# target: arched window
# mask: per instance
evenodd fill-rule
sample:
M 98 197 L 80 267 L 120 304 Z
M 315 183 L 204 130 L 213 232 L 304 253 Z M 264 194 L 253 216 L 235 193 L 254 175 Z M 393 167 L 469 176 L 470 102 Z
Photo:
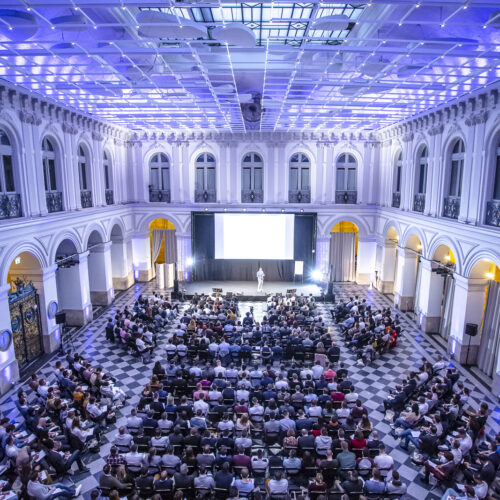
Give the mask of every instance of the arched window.
M 9 138 L 5 132 L 0 129 L 0 159 L 1 163 L 0 167 L 0 194 L 14 193 L 16 191 L 15 186 L 13 166 L 13 153 L 11 144 Z
M 394 173 L 393 186 L 392 207 L 399 208 L 401 201 L 401 189 L 402 175 L 403 155 L 401 150 L 396 159 Z
M 413 209 L 417 212 L 424 212 L 425 206 L 426 192 L 427 176 L 428 154 L 426 145 L 421 150 L 417 158 L 415 186 L 414 204 Z
M 310 160 L 304 153 L 296 153 L 291 156 L 289 164 L 289 203 L 309 203 L 311 198 L 310 191 Z
M 449 172 L 448 191 L 445 197 L 444 202 L 443 216 L 456 219 L 458 218 L 460 207 L 460 201 L 462 186 L 462 182 L 465 154 L 465 147 L 462 139 L 457 139 L 452 146 L 452 151 L 449 160 Z
M 493 188 L 491 198 L 487 203 L 486 218 L 486 224 L 498 227 L 500 227 L 500 157 L 500 140 L 496 146 L 494 157 Z
M 242 202 L 247 203 L 255 202 L 262 203 L 263 201 L 263 162 L 261 157 L 256 153 L 249 153 L 244 156 L 242 163 Z
M 47 209 L 49 213 L 59 212 L 63 210 L 62 201 L 62 192 L 58 191 L 57 172 L 56 168 L 57 154 L 52 141 L 46 137 L 42 141 L 42 165 L 44 177 L 44 186 L 46 194 L 46 199 Z
M 48 138 L 44 138 L 42 142 L 42 162 L 44 175 L 44 179 L 45 191 L 48 192 L 57 191 L 56 166 L 56 154 L 52 142 Z
M 13 161 L 13 150 L 8 135 L 0 128 L 0 219 L 3 219 L 21 216 L 21 211 L 20 196 L 16 191 Z
M 112 205 L 114 202 L 114 196 L 112 184 L 112 169 L 111 160 L 108 152 L 105 149 L 103 152 L 103 167 L 105 190 L 105 199 L 107 205 Z
M 352 204 L 357 202 L 357 162 L 354 156 L 348 153 L 343 153 L 338 157 L 336 167 L 336 203 Z
M 500 140 L 496 147 L 495 164 L 494 183 L 493 188 L 493 192 L 492 199 L 500 202 Z
M 195 169 L 195 202 L 216 202 L 216 166 L 215 157 L 210 153 L 201 153 L 196 160 Z
M 149 163 L 150 171 L 150 201 L 155 202 L 159 201 L 170 202 L 170 163 L 166 154 L 162 153 L 156 153 L 151 158 Z
M 88 157 L 86 148 L 82 145 L 79 145 L 78 150 L 78 167 L 79 179 L 81 195 L 81 202 L 82 208 L 87 208 L 92 206 L 92 198 L 90 178 L 90 162 Z

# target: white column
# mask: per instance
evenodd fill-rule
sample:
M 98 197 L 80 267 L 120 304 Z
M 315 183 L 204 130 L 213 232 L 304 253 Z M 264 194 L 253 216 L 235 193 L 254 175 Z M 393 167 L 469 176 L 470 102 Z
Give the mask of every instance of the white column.
M 416 280 L 416 275 L 418 256 L 416 253 L 406 248 L 398 247 L 397 250 L 397 263 L 396 280 L 394 288 L 394 301 L 396 306 L 403 311 L 413 310 L 414 304 L 414 299 Z
M 7 351 L 0 351 L 0 394 L 4 394 L 11 389 L 13 384 L 19 379 L 19 370 L 17 361 L 15 357 L 14 345 L 13 341 Z M 8 293 L 10 289 L 10 284 L 0 286 L 0 332 L 6 329 L 11 331 L 10 313 L 8 299 Z
M 358 284 L 369 284 L 374 282 L 374 277 L 376 253 L 376 239 L 368 237 L 358 237 L 358 244 L 357 267 L 357 275 L 356 280 Z
M 442 301 L 444 282 L 444 276 L 432 271 L 432 261 L 423 258 L 420 264 L 421 270 L 420 294 L 418 299 L 419 319 L 420 326 L 423 331 L 436 333 L 440 331 Z
M 111 252 L 111 242 L 106 242 L 91 249 L 88 256 L 89 284 L 90 295 L 92 304 L 97 305 L 108 305 L 114 300 L 114 293 L 112 275 Z
M 385 242 L 381 247 L 381 261 L 380 272 L 378 282 L 378 289 L 383 293 L 393 293 L 395 288 L 395 275 L 397 259 L 397 244 L 394 242 Z
M 466 278 L 454 273 L 455 287 L 451 314 L 452 319 L 449 343 L 449 352 L 453 353 L 456 359 L 461 363 L 476 363 L 480 341 L 480 329 L 483 317 L 487 279 L 480 279 Z M 478 325 L 478 336 L 471 337 L 465 334 L 465 325 L 469 323 Z
M 92 306 L 90 296 L 88 267 L 87 259 L 89 252 L 78 254 L 79 264 L 69 267 L 59 267 L 56 272 L 57 291 L 59 299 L 60 309 L 66 313 L 66 324 L 72 326 L 82 326 L 91 321 L 93 317 Z
M 73 210 L 81 208 L 81 202 L 79 182 L 78 173 L 74 150 L 74 136 L 68 132 L 64 132 L 64 148 L 61 152 L 61 178 L 63 182 L 63 206 L 65 210 Z
M 329 255 L 330 241 L 331 235 L 319 235 L 318 233 L 316 241 L 316 268 L 320 270 L 323 275 L 329 279 Z
M 134 283 L 134 279 L 132 262 L 129 261 L 127 249 L 128 244 L 131 243 L 128 239 L 121 241 L 113 241 L 111 247 L 111 255 L 112 277 L 113 288 L 116 290 L 124 290 L 129 288 Z
M 59 347 L 60 337 L 60 327 L 56 323 L 55 318 L 50 318 L 48 314 L 48 307 L 51 301 L 59 302 L 58 297 L 57 284 L 56 277 L 57 265 L 53 265 L 46 268 L 42 269 L 40 274 L 30 274 L 30 278 L 39 294 L 40 304 L 40 316 L 42 325 L 43 339 L 43 347 L 45 352 L 53 352 Z
M 191 234 L 182 234 L 176 233 L 177 245 L 177 267 L 179 279 L 184 280 L 189 280 L 191 271 L 191 267 L 187 261 L 192 257 L 191 248 Z M 182 278 L 180 277 L 182 274 Z
M 177 204 L 181 201 L 182 197 L 183 190 L 182 181 L 182 172 L 183 166 L 181 165 L 180 150 L 180 145 L 177 141 L 172 144 L 172 164 L 170 169 L 171 181 L 171 203 Z
M 145 233 L 141 234 L 134 234 L 132 238 L 134 277 L 137 281 L 144 282 L 150 281 L 153 278 L 154 272 L 152 268 L 151 258 L 150 239 L 149 233 Z

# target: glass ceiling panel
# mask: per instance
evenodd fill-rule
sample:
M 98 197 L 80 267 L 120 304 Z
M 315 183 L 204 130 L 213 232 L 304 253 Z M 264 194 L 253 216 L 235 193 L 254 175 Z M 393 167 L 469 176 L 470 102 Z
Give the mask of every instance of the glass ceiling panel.
M 255 32 L 258 46 L 266 45 L 268 40 L 271 45 L 283 44 L 299 46 L 305 41 L 300 38 L 309 35 L 323 40 L 315 40 L 310 43 L 319 44 L 336 44 L 347 37 L 364 8 L 365 4 L 354 4 L 324 3 L 319 6 L 312 3 L 281 3 L 277 4 L 236 2 L 232 4 L 225 4 L 221 7 L 163 8 L 155 9 L 192 19 L 201 23 L 217 25 L 221 23 L 242 22 Z M 346 15 L 353 21 L 346 30 L 336 31 L 309 30 L 311 20 L 332 15 Z M 141 7 L 141 10 L 149 8 Z

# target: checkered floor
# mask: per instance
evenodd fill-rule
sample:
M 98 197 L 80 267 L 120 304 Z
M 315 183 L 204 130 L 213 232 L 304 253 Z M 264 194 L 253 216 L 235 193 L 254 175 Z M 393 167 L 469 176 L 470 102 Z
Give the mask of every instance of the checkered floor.
M 376 359 L 372 365 L 364 367 L 357 366 L 354 355 L 342 347 L 341 359 L 345 362 L 350 376 L 365 406 L 370 409 L 370 418 L 397 464 L 402 478 L 408 485 L 407 497 L 421 500 L 438 498 L 443 494 L 438 490 L 430 493 L 428 486 L 418 480 L 419 468 L 413 465 L 408 453 L 396 447 L 398 443 L 389 435 L 390 427 L 384 419 L 382 403 L 388 392 L 411 368 L 419 364 L 421 358 L 434 359 L 438 353 L 446 355 L 436 340 L 420 332 L 409 316 L 402 314 L 403 335 L 399 338 L 396 351 Z M 112 425 L 104 436 L 104 444 L 98 454 L 87 456 L 85 461 L 90 469 L 89 473 L 73 477 L 82 485 L 82 498 L 89 499 L 91 490 L 97 486 L 100 474 L 117 428 L 125 422 L 131 407 L 139 402 L 139 393 L 150 377 L 153 364 L 145 365 L 138 359 L 124 353 L 121 348 L 106 341 L 103 330 L 109 314 L 105 313 L 81 330 L 73 343 L 73 349 L 81 353 L 95 365 L 99 365 L 118 380 L 121 386 L 131 398 L 126 407 L 119 411 L 116 424 Z M 500 430 L 500 409 L 496 404 L 496 398 L 469 372 L 459 366 L 461 378 L 471 390 L 471 405 L 476 409 L 481 401 L 486 400 L 494 410 L 488 422 L 488 432 L 492 435 Z M 360 285 L 337 285 L 334 290 L 337 300 L 356 295 L 367 300 L 375 308 L 391 306 L 390 299 L 376 291 Z M 109 309 L 110 314 L 126 305 L 130 305 L 139 294 L 155 290 L 153 283 L 135 285 L 118 297 Z M 15 419 L 17 412 L 12 399 L 19 387 L 18 386 L 0 400 L 2 411 Z M 253 305 L 256 319 L 261 319 L 265 312 L 265 302 L 241 302 L 240 307 L 242 315 Z M 58 355 L 39 370 L 40 375 L 50 380 L 54 378 L 52 367 Z M 166 360 L 166 355 L 161 342 L 167 333 L 163 333 L 155 353 L 155 360 Z M 329 304 L 320 304 L 324 319 L 330 324 Z

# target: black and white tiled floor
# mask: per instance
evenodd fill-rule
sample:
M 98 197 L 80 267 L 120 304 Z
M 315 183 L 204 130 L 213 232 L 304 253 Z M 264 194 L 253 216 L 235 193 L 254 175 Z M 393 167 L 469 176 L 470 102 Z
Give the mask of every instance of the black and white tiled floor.
M 398 443 L 391 437 L 389 424 L 384 419 L 382 403 L 388 392 L 411 368 L 419 364 L 421 358 L 435 359 L 438 353 L 446 354 L 435 340 L 420 332 L 414 322 L 404 314 L 400 314 L 404 334 L 398 339 L 397 350 L 374 361 L 372 365 L 364 367 L 357 366 L 355 356 L 342 346 L 341 360 L 345 362 L 352 380 L 363 402 L 370 410 L 370 418 L 396 463 L 402 478 L 408 485 L 407 497 L 421 500 L 438 498 L 443 493 L 438 490 L 430 492 L 428 487 L 417 479 L 420 470 L 412 463 L 408 453 L 396 447 Z M 114 376 L 131 399 L 127 401 L 127 406 L 118 412 L 116 424 L 110 426 L 104 437 L 104 443 L 98 454 L 86 457 L 85 461 L 90 469 L 90 473 L 74 476 L 74 481 L 82 484 L 82 498 L 89 499 L 91 490 L 97 486 L 100 474 L 117 428 L 125 422 L 131 408 L 138 402 L 141 389 L 150 379 L 152 364 L 144 365 L 141 360 L 128 355 L 118 346 L 107 342 L 104 335 L 104 327 L 109 314 L 105 313 L 78 332 L 78 336 L 72 343 L 73 350 L 80 352 L 95 365 L 99 365 Z M 495 397 L 467 371 L 460 367 L 461 377 L 471 389 L 471 405 L 475 408 L 485 399 L 493 410 L 492 415 L 488 421 L 488 433 L 493 434 L 500 431 L 500 411 Z M 377 291 L 361 285 L 337 285 L 334 291 L 337 300 L 356 295 L 367 300 L 375 308 L 391 306 L 390 300 Z M 152 283 L 135 285 L 118 297 L 107 312 L 111 313 L 132 303 L 139 294 L 156 290 Z M 16 418 L 17 411 L 13 401 L 19 386 L 0 399 L 2 412 Z M 257 321 L 265 314 L 265 302 L 241 302 L 240 307 L 242 315 L 253 305 Z M 52 367 L 58 355 L 38 371 L 46 378 L 53 380 Z M 164 333 L 155 352 L 155 360 L 166 360 L 166 355 L 161 343 L 168 333 Z M 330 304 L 320 304 L 324 319 L 331 324 Z

